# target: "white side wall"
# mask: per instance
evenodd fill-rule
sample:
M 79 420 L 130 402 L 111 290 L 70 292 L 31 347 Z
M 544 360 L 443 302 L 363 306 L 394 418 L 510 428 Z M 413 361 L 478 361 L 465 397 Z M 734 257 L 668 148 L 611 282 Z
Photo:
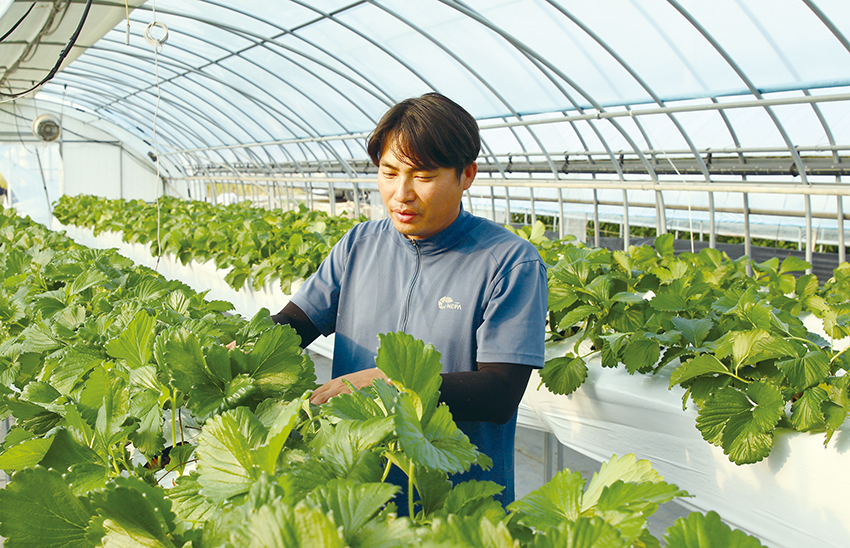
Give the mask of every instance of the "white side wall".
M 64 177 L 62 193 L 71 196 L 86 194 L 102 196 L 112 199 L 141 199 L 147 201 L 156 200 L 156 174 L 147 166 L 143 165 L 120 144 L 84 143 L 75 142 L 63 144 Z

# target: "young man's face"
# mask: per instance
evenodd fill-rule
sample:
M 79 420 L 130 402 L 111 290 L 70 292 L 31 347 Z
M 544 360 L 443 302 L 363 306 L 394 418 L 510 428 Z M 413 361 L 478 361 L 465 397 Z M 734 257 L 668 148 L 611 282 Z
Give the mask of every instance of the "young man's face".
M 477 172 L 477 164 L 473 163 L 466 167 L 458 180 L 456 171 L 452 168 L 438 168 L 434 170 L 425 170 L 409 165 L 396 154 L 393 140 L 385 147 L 379 162 L 378 185 L 382 200 L 389 213 L 395 228 L 406 237 L 412 239 L 428 238 L 438 233 L 450 225 L 459 215 L 463 192 L 470 187 Z

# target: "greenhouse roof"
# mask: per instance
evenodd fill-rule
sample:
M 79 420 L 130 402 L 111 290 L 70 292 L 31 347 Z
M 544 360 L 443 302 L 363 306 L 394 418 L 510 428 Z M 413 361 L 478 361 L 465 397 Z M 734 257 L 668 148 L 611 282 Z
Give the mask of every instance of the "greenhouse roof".
M 496 170 L 547 172 L 555 179 L 565 172 L 610 173 L 621 179 L 634 172 L 653 178 L 673 171 L 704 176 L 793 174 L 834 176 L 844 173 L 840 156 L 850 144 L 850 4 L 840 0 L 719 0 L 712 2 L 613 0 L 598 2 L 539 0 L 468 1 L 432 0 L 257 1 L 158 0 L 133 9 L 128 24 L 121 20 L 39 90 L 39 98 L 65 102 L 124 128 L 153 144 L 155 129 L 159 154 L 183 154 L 185 164 L 215 162 L 240 170 L 246 164 L 275 162 L 303 172 L 329 161 L 339 173 L 355 173 L 366 156 L 361 138 L 393 102 L 436 89 L 463 105 L 482 123 L 485 154 Z M 50 60 L 83 10 L 85 2 L 77 2 L 63 24 L 39 49 Z M 113 14 L 125 3 L 98 1 L 83 28 L 90 29 L 107 9 Z M 32 2 L 14 2 L 0 23 L 8 29 Z M 37 4 L 66 10 L 68 1 Z M 677 159 L 659 165 L 658 154 Z M 17 80 L 35 80 L 31 69 Z M 17 75 L 6 73 L 7 87 Z

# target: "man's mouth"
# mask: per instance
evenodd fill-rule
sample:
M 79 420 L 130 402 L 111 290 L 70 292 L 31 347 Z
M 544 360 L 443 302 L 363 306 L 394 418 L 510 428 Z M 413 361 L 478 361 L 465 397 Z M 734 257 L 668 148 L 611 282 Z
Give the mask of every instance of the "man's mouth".
M 416 215 L 416 213 L 412 211 L 400 211 L 396 210 L 395 214 L 398 220 L 404 223 L 408 223 L 413 220 Z

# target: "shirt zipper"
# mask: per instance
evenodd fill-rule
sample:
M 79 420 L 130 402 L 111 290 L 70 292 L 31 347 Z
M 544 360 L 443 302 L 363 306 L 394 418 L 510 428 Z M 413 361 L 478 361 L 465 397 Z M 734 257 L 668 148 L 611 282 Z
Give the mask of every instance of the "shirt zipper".
M 417 256 L 416 267 L 413 277 L 409 286 L 404 312 L 403 320 L 401 328 L 401 332 L 406 332 L 406 329 L 408 321 L 411 299 L 414 286 L 418 278 L 421 268 L 421 250 L 415 240 L 410 240 L 411 243 L 416 251 Z

